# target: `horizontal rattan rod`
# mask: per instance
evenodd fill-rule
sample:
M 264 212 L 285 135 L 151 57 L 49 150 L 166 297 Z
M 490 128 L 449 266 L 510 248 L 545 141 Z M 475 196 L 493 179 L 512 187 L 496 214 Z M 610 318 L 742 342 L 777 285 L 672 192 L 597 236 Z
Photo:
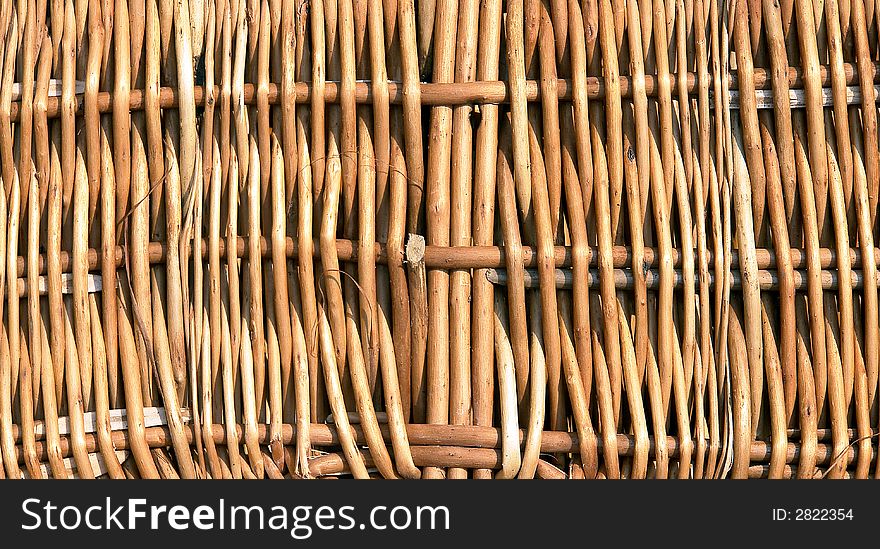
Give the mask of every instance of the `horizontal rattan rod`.
M 815 433 L 816 439 L 820 441 L 832 440 L 832 430 L 829 428 L 818 428 Z M 45 429 L 41 428 L 42 420 L 36 420 L 34 424 L 35 430 L 35 440 L 44 440 Z M 357 412 L 347 412 L 348 422 L 353 425 L 360 425 L 361 421 L 360 416 Z M 800 429 L 787 429 L 787 439 L 792 440 L 800 439 L 801 434 Z M 376 419 L 381 426 L 387 424 L 387 413 L 383 411 L 379 411 L 375 413 Z M 12 425 L 13 440 L 17 443 L 21 443 L 21 432 L 18 425 Z M 847 429 L 847 435 L 851 441 L 859 435 L 855 429 Z M 328 415 L 323 424 L 334 426 L 335 420 L 332 414 Z M 452 441 L 457 444 L 465 444 L 460 440 Z M 871 436 L 876 433 L 875 429 L 870 429 Z M 456 425 L 451 428 L 457 430 Z M 443 441 L 442 436 L 439 440 Z
M 426 246 L 424 254 L 425 267 L 453 269 L 502 268 L 506 266 L 504 246 L 464 246 L 460 247 Z M 357 261 L 358 241 L 336 239 L 337 253 L 340 261 Z M 632 264 L 632 252 L 630 247 L 614 246 L 612 250 L 613 267 L 618 268 L 629 268 Z M 756 253 L 758 269 L 771 269 L 776 267 L 775 253 L 769 249 L 757 249 Z M 148 246 L 149 263 L 155 264 L 165 262 L 166 244 L 162 242 L 151 242 Z M 572 259 L 571 247 L 556 246 L 554 250 L 554 263 L 561 267 L 570 267 Z M 819 251 L 821 268 L 827 269 L 836 267 L 836 250 L 823 248 Z M 802 249 L 791 249 L 792 268 L 804 270 L 807 266 L 807 255 Z M 535 247 L 523 246 L 522 251 L 524 267 L 537 267 L 537 252 Z M 90 248 L 87 252 L 88 267 L 91 272 L 100 268 L 100 249 Z M 655 248 L 647 246 L 644 250 L 644 262 L 647 267 L 657 267 L 659 259 Z M 294 238 L 286 237 L 286 256 L 292 258 L 299 256 Z M 70 254 L 63 250 L 60 254 L 61 272 L 71 272 Z M 850 248 L 851 267 L 858 268 L 862 265 L 860 249 Z M 376 243 L 377 263 L 388 263 L 385 244 Z M 248 255 L 245 238 L 239 236 L 237 244 L 237 256 L 243 258 Z M 585 252 L 591 265 L 596 266 L 598 262 L 598 249 L 591 247 Z M 18 277 L 26 275 L 26 257 L 19 256 L 17 262 Z M 261 236 L 261 254 L 265 258 L 271 257 L 270 244 Z M 40 255 L 38 259 L 39 274 L 46 274 L 46 255 Z M 123 265 L 123 247 L 116 246 L 116 263 L 119 268 Z M 671 253 L 674 266 L 680 266 L 682 254 L 675 248 Z M 226 256 L 226 240 L 222 239 L 219 246 L 221 258 Z M 739 261 L 737 251 L 733 250 L 731 257 L 732 265 L 737 266 Z M 201 247 L 203 256 L 207 256 L 208 243 L 203 238 Z M 880 265 L 880 249 L 875 248 L 875 264 Z M 709 252 L 706 260 L 711 264 L 714 254 Z M 315 256 L 319 256 L 319 245 L 315 242 Z
M 505 103 L 509 101 L 508 83 L 500 81 L 479 81 L 456 83 L 420 83 L 422 105 L 450 105 L 496 103 Z M 159 89 L 159 103 L 161 108 L 175 108 L 180 96 L 175 88 L 164 87 Z M 594 99 L 604 98 L 604 82 L 596 77 L 586 77 L 587 98 Z M 372 88 L 368 82 L 357 82 L 355 86 L 355 102 L 360 103 L 372 103 Z M 755 89 L 767 89 L 771 87 L 770 70 L 756 68 L 754 75 Z M 132 89 L 130 93 L 130 110 L 136 111 L 145 109 L 145 90 Z M 304 82 L 297 82 L 295 90 L 297 103 L 309 103 L 311 99 L 311 84 Z M 99 92 L 97 99 L 98 110 L 103 113 L 113 111 L 112 92 Z M 333 103 L 338 102 L 340 97 L 340 87 L 337 82 L 328 81 L 325 85 L 325 101 Z M 393 103 L 403 103 L 403 84 L 396 82 L 388 82 L 389 100 Z M 51 118 L 61 116 L 61 97 L 48 97 L 46 115 Z M 526 84 L 527 101 L 539 101 L 541 96 L 540 83 L 530 79 Z M 803 69 L 790 67 L 788 72 L 790 88 L 803 87 Z M 570 100 L 572 96 L 571 80 L 560 79 L 557 86 L 559 99 Z M 857 68 L 854 64 L 844 63 L 844 73 L 847 86 L 858 82 Z M 250 83 L 243 85 L 244 103 L 253 105 L 256 101 L 256 85 Z M 656 95 L 658 86 L 656 76 L 645 75 L 645 91 L 648 96 Z M 272 82 L 268 87 L 268 100 L 270 104 L 278 104 L 280 95 L 280 85 Z M 623 97 L 630 97 L 632 92 L 629 76 L 621 75 L 620 88 Z M 194 98 L 196 106 L 203 106 L 205 101 L 205 89 L 201 86 L 194 86 Z M 830 85 L 830 69 L 823 65 L 820 69 L 820 78 L 823 86 Z M 21 102 L 12 102 L 10 115 L 13 122 L 18 119 Z M 688 91 L 696 90 L 696 75 L 689 72 L 686 79 Z M 874 81 L 880 74 L 880 63 L 873 63 L 872 70 Z M 76 113 L 83 108 L 83 95 L 76 95 Z M 672 94 L 676 92 L 678 81 L 674 74 L 670 76 Z M 737 87 L 735 72 L 731 77 L 731 88 Z M 220 97 L 220 86 L 215 86 L 214 97 Z
M 454 247 L 426 246 L 425 253 L 425 264 L 429 267 L 456 269 L 469 268 L 504 268 L 506 264 L 503 246 L 488 246 Z M 612 251 L 613 267 L 618 268 L 626 268 L 632 265 L 633 260 L 631 247 L 621 246 L 613 246 Z M 759 269 L 776 268 L 776 257 L 773 249 L 756 249 L 757 265 Z M 572 247 L 555 246 L 554 251 L 554 264 L 563 267 L 570 267 L 572 263 Z M 836 250 L 822 247 L 819 251 L 821 268 L 828 269 L 836 266 Z M 807 254 L 802 249 L 790 249 L 792 268 L 804 270 L 807 266 Z M 529 246 L 522 246 L 524 267 L 537 267 L 537 249 Z M 659 257 L 656 248 L 644 247 L 644 262 L 647 267 L 658 267 Z M 850 248 L 851 267 L 858 268 L 862 266 L 861 251 L 855 248 Z M 598 248 L 591 247 L 585 252 L 591 265 L 596 266 L 598 262 Z M 681 254 L 678 249 L 673 249 L 671 253 L 673 266 L 681 266 Z M 735 267 L 739 262 L 739 255 L 736 249 L 731 252 L 731 262 Z M 880 264 L 880 248 L 875 248 L 875 264 Z M 707 262 L 711 264 L 715 254 L 707 252 Z M 356 260 L 355 256 L 349 260 Z
M 751 446 L 750 455 L 750 461 L 753 463 L 763 463 L 769 461 L 772 453 L 772 444 L 768 441 L 754 441 Z M 833 446 L 829 443 L 818 443 L 816 453 L 816 465 L 829 464 L 833 455 Z M 800 445 L 790 441 L 787 445 L 785 462 L 790 464 L 798 462 L 800 458 Z M 858 455 L 858 445 L 853 445 L 848 447 L 846 460 L 847 464 L 853 463 Z M 871 451 L 871 460 L 874 461 L 877 455 L 878 447 L 873 445 Z
M 828 428 L 820 428 L 816 430 L 816 435 L 818 441 L 831 440 L 832 434 L 832 430 Z M 361 422 L 358 412 L 347 412 L 348 421 L 352 424 L 360 424 Z M 792 439 L 799 439 L 801 435 L 800 429 L 792 428 L 787 430 L 787 438 Z M 376 412 L 376 419 L 381 424 L 387 423 L 387 414 L 384 412 Z M 847 436 L 852 440 L 859 436 L 856 430 L 851 428 L 847 430 Z M 334 424 L 335 421 L 331 413 L 325 420 L 326 424 Z M 13 431 L 16 437 L 18 436 L 17 426 L 13 426 Z M 873 429 L 869 429 L 870 434 L 878 432 Z M 15 441 L 18 442 L 18 437 Z
M 414 446 L 440 446 L 497 449 L 501 447 L 501 429 L 490 427 L 441 425 L 409 424 L 406 426 L 409 442 Z M 575 433 L 556 431 L 543 431 L 541 439 L 541 453 L 579 453 L 578 437 Z M 316 447 L 328 447 L 339 446 L 337 431 L 333 426 L 324 424 L 310 424 L 310 443 Z M 171 436 L 167 426 L 145 428 L 146 441 L 151 448 L 167 447 L 171 446 Z M 750 461 L 759 462 L 769 459 L 771 448 L 770 442 L 753 440 L 750 452 Z M 618 453 L 623 456 L 632 456 L 635 447 L 633 435 L 617 434 Z M 112 431 L 111 437 L 114 448 L 121 450 L 130 448 L 128 431 Z M 817 464 L 829 463 L 833 450 L 831 445 L 819 443 L 816 452 Z M 212 436 L 215 444 L 226 444 L 226 426 L 215 423 L 212 427 Z M 289 446 L 295 440 L 295 427 L 285 423 L 282 427 L 282 441 Z M 786 463 L 797 462 L 800 450 L 797 444 L 789 442 L 786 451 Z M 93 432 L 85 435 L 87 451 L 97 452 L 97 436 Z M 677 439 L 667 436 L 668 457 L 675 458 L 678 453 Z M 64 457 L 69 456 L 71 448 L 68 435 L 60 436 L 60 449 Z M 268 430 L 265 424 L 259 424 L 258 431 L 260 445 L 268 444 Z M 47 460 L 45 441 L 37 441 L 35 446 L 38 459 Z M 364 445 L 367 441 L 360 425 L 353 425 L 357 442 Z M 189 424 L 183 427 L 189 444 L 193 444 L 193 430 Z M 848 462 L 854 461 L 857 450 L 850 446 L 847 457 Z M 385 440 L 390 440 L 390 432 L 387 425 L 380 425 Z M 21 446 L 16 445 L 16 457 L 19 462 L 23 461 Z M 654 437 L 649 438 L 649 453 L 654 454 Z M 243 432 L 242 425 L 236 425 L 239 441 Z M 602 441 L 598 440 L 597 453 L 602 454 Z M 524 442 L 525 432 L 520 430 L 520 445 Z
M 417 467 L 458 467 L 468 469 L 499 469 L 502 465 L 500 452 L 494 449 L 441 446 L 412 446 L 411 451 L 413 462 Z M 349 473 L 348 465 L 343 454 L 339 452 L 334 452 L 315 457 L 309 460 L 308 466 L 310 474 L 315 478 L 328 477 Z M 568 477 L 563 471 L 539 458 L 534 476 L 540 479 L 544 478 L 563 479 Z M 363 457 L 365 466 L 372 472 L 377 471 L 374 461 L 369 453 L 365 453 Z
M 815 436 L 818 441 L 822 441 L 831 440 L 832 434 L 832 430 L 828 428 L 821 428 L 816 430 Z M 42 420 L 37 420 L 34 422 L 35 432 L 35 440 L 39 441 L 45 439 L 45 428 L 42 427 Z M 360 425 L 361 421 L 358 412 L 347 412 L 348 422 L 353 425 Z M 387 424 L 387 413 L 383 411 L 377 411 L 375 414 L 377 422 L 381 425 Z M 21 432 L 18 425 L 12 425 L 13 440 L 17 443 L 21 443 Z M 787 429 L 787 438 L 791 440 L 799 439 L 801 433 L 799 429 Z M 335 426 L 335 420 L 332 414 L 328 415 L 323 424 Z M 847 429 L 847 435 L 851 440 L 858 436 L 855 429 Z M 465 444 L 460 440 L 452 441 L 457 444 Z M 871 429 L 871 434 L 875 433 L 875 430 Z M 454 425 L 452 429 L 457 429 Z M 442 436 L 439 440 L 443 441 Z
M 467 469 L 500 469 L 502 465 L 502 458 L 500 450 L 485 448 L 443 446 L 411 446 L 411 452 L 414 465 L 421 467 L 439 467 L 444 469 L 448 467 Z M 309 471 L 312 476 L 317 478 L 351 473 L 348 464 L 341 453 L 336 452 L 315 457 L 309 461 Z M 375 465 L 371 455 L 367 453 L 364 457 L 364 462 L 370 471 L 375 471 Z
M 829 428 L 820 428 L 816 430 L 816 439 L 820 441 L 831 440 L 832 438 L 832 430 Z M 798 439 L 801 437 L 801 433 L 799 429 L 787 429 L 787 437 L 790 439 Z M 859 436 L 860 436 L 856 429 L 849 428 L 851 429 L 847 429 L 847 435 L 851 441 Z M 875 438 L 878 431 L 872 428 L 868 430 Z
M 501 452 L 496 449 L 441 446 L 412 446 L 411 451 L 414 464 L 419 467 L 456 467 L 466 469 L 491 469 L 496 470 L 502 468 Z M 308 464 L 310 474 L 316 478 L 325 478 L 345 474 L 350 474 L 350 469 L 341 452 L 333 452 L 310 459 Z M 543 479 L 565 479 L 569 477 L 555 466 L 550 464 L 542 459 L 538 459 L 534 478 Z M 370 471 L 376 470 L 373 459 L 367 452 L 364 456 L 364 462 Z
M 412 453 L 414 464 L 420 467 L 431 466 L 449 467 L 451 466 L 469 469 L 500 469 L 502 464 L 500 451 L 496 449 L 443 446 L 412 446 Z M 338 452 L 319 456 L 309 462 L 309 469 L 311 474 L 316 477 L 336 475 L 349 473 L 349 468 L 342 455 Z M 749 478 L 767 478 L 769 473 L 769 465 L 763 464 L 757 464 L 749 466 Z M 786 464 L 781 478 L 790 479 L 796 475 L 797 468 Z M 374 467 L 370 455 L 365 455 L 365 464 L 369 467 Z M 817 468 L 815 472 L 815 477 L 819 477 L 825 472 Z M 846 471 L 845 478 L 855 478 L 851 471 Z M 558 476 L 553 478 L 567 478 L 565 474 L 557 470 Z M 851 458 L 847 464 L 853 463 Z M 541 474 L 537 474 L 537 478 L 541 478 Z
M 763 290 L 771 290 L 779 288 L 779 281 L 777 271 L 759 269 L 757 273 L 759 288 Z M 616 289 L 632 289 L 634 282 L 634 278 L 631 270 L 615 268 L 613 274 Z M 572 270 L 555 269 L 555 283 L 557 288 L 564 289 L 571 289 L 573 282 L 573 274 Z M 838 288 L 838 275 L 836 271 L 822 270 L 821 275 L 822 290 L 833 290 Z M 500 269 L 488 269 L 486 273 L 487 279 L 494 284 L 506 285 L 508 280 L 506 270 Z M 645 281 L 647 289 L 654 289 L 659 288 L 660 282 L 659 270 L 649 268 L 645 273 Z M 538 273 L 536 269 L 526 269 L 524 276 L 525 288 L 538 288 L 540 284 Z M 796 290 L 807 290 L 807 274 L 805 270 L 793 270 L 794 286 Z M 851 274 L 853 288 L 859 288 L 863 286 L 864 277 L 862 272 L 853 270 Z M 731 289 L 741 289 L 741 273 L 734 269 L 731 273 Z M 589 273 L 588 286 L 599 286 L 599 273 L 597 269 L 591 269 Z M 683 277 L 680 270 L 675 270 L 674 275 L 674 287 L 681 287 L 683 283 Z M 715 285 L 714 275 L 709 273 L 709 285 Z M 699 277 L 695 281 L 695 286 L 699 289 Z

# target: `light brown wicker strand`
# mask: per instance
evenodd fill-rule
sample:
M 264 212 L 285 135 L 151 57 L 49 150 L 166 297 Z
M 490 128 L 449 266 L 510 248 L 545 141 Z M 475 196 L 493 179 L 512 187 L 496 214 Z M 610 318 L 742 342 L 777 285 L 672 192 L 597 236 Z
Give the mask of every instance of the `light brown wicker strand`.
M 492 314 L 494 295 L 493 285 L 485 278 L 486 270 L 474 269 L 472 285 L 472 322 L 471 326 L 472 372 L 473 383 L 472 388 L 474 424 L 480 426 L 491 425 L 494 405 Z M 482 105 L 480 109 L 480 122 L 475 135 L 475 157 L 473 191 L 473 245 L 484 245 L 493 242 L 496 199 L 496 169 L 498 154 L 499 107 L 495 105 Z M 501 3 L 484 3 L 480 8 L 476 79 L 481 81 L 498 78 L 501 16 Z M 474 472 L 474 478 L 491 478 L 491 470 L 481 469 Z
M 428 317 L 427 350 L 427 395 L 426 422 L 430 424 L 447 424 L 449 417 L 449 360 L 450 356 L 449 339 L 449 272 L 433 269 L 427 272 Z M 450 169 L 452 114 L 450 107 L 436 106 L 431 109 L 425 189 L 426 195 L 426 242 L 431 245 L 449 245 L 450 217 Z M 434 40 L 433 80 L 441 82 L 452 82 L 454 75 L 454 43 L 456 32 L 458 6 L 457 2 L 441 0 L 438 4 L 438 18 Z M 444 475 L 444 471 L 430 467 L 424 471 L 425 478 L 438 478 Z

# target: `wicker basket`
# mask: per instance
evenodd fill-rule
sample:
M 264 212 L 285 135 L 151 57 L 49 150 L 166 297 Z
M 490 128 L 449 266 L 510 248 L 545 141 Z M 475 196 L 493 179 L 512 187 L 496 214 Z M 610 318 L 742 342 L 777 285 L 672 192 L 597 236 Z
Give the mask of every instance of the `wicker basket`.
M 220 478 L 353 476 L 422 478 L 869 477 L 878 476 L 878 371 L 877 210 L 880 182 L 877 117 L 878 7 L 873 0 L 315 0 L 4 0 L 0 2 L 0 221 L 0 449 L 5 477 Z

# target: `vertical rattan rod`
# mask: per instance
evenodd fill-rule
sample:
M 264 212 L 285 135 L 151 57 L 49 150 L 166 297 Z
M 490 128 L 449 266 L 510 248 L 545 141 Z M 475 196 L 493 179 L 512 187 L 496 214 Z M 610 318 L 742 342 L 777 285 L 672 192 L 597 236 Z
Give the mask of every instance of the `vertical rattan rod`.
M 39 328 L 41 352 L 37 355 L 41 357 L 40 370 L 44 422 L 46 426 L 47 454 L 50 468 L 54 478 L 67 478 L 67 472 L 62 459 L 58 423 L 58 403 L 56 395 L 56 381 L 53 357 L 50 354 L 46 336 L 50 329 L 42 319 Z M 34 111 L 34 159 L 36 168 L 35 183 L 47 184 L 49 175 L 49 140 L 46 115 L 46 104 L 48 93 L 52 51 L 50 38 L 44 34 L 40 48 L 33 107 Z M 40 218 L 38 196 L 32 193 L 29 208 L 36 209 L 36 215 Z M 30 226 L 28 231 L 35 236 L 28 236 L 39 241 L 38 232 Z M 28 269 L 29 276 L 34 264 L 31 260 Z M 34 277 L 38 273 L 34 265 Z
M 449 315 L 450 335 L 450 423 L 456 425 L 468 424 L 471 406 L 471 297 L 471 276 L 468 270 L 455 270 L 450 273 L 450 311 Z M 452 126 L 450 199 L 451 203 L 450 230 L 450 246 L 467 246 L 471 244 L 472 218 L 473 139 L 471 123 L 472 105 L 463 105 L 454 107 Z M 455 82 L 469 82 L 475 79 L 477 50 L 479 2 L 472 0 L 461 0 L 459 8 L 458 34 L 454 76 Z M 449 471 L 448 478 L 467 478 L 466 470 L 456 468 Z
M 75 174 L 76 156 L 75 99 L 74 95 L 75 77 L 74 57 L 75 46 L 74 42 L 75 16 L 73 3 L 68 1 L 65 5 L 64 36 L 62 40 L 62 90 L 61 155 L 62 187 L 73 189 Z M 75 340 L 65 337 L 65 374 L 68 408 L 71 420 L 71 435 L 78 474 L 82 478 L 90 478 L 94 477 L 85 446 L 85 429 L 83 417 L 84 410 L 82 372 L 85 368 L 85 364 L 80 364 L 76 347 L 81 347 L 78 353 L 85 353 L 85 340 L 74 345 Z M 19 358 L 18 298 L 8 300 L 10 307 L 9 314 L 9 330 L 10 358 L 14 368 Z M 12 198 L 9 203 L 9 215 L 17 220 L 19 198 L 13 186 Z M 70 332 L 70 325 L 73 312 L 67 307 L 66 330 Z M 9 229 L 10 235 L 15 234 L 15 223 L 11 223 Z M 8 249 L 16 247 L 11 240 Z M 12 282 L 15 278 L 7 278 L 8 283 Z M 62 229 L 59 223 L 58 230 Z
M 449 273 L 443 270 L 431 269 L 427 273 L 428 313 L 427 379 L 427 410 L 426 421 L 430 424 L 447 424 L 449 417 L 449 370 L 450 366 L 449 331 Z M 446 106 L 436 106 L 431 109 L 426 177 L 426 239 L 428 245 L 449 245 L 450 231 L 450 172 L 452 109 Z M 437 30 L 434 42 L 433 82 L 453 82 L 455 40 L 459 7 L 457 0 L 440 0 L 437 7 Z M 435 478 L 442 475 L 442 471 L 436 468 L 427 468 L 424 473 L 427 478 Z
M 516 385 L 513 361 L 513 354 L 508 333 L 507 313 L 503 294 L 496 292 L 494 298 L 494 325 L 495 347 L 501 413 L 502 447 L 502 470 L 496 474 L 496 478 L 507 479 L 515 478 L 520 469 L 521 463 L 521 457 L 519 443 Z
M 537 49 L 543 98 L 541 102 L 544 171 L 546 184 L 539 184 L 540 193 L 533 192 L 533 205 L 538 233 L 536 243 L 539 247 L 539 270 L 555 269 L 555 259 L 546 251 L 560 240 L 562 181 L 560 121 L 556 87 L 558 82 L 554 42 L 554 32 L 547 2 L 538 1 L 539 28 Z M 558 292 L 543 289 L 543 285 L 538 295 L 531 298 L 541 300 L 542 329 L 544 337 L 541 346 L 544 353 L 547 373 L 545 379 L 530 370 L 530 377 L 538 382 L 549 382 L 551 426 L 563 424 L 566 413 L 562 392 L 560 339 L 558 317 Z M 529 400 L 530 422 L 535 423 L 534 415 L 544 415 L 543 410 L 535 409 L 546 405 Z M 537 184 L 533 176 L 532 185 Z
M 29 258 L 38 256 L 37 244 L 39 237 L 38 227 L 39 223 L 39 214 L 35 207 L 38 202 L 37 194 L 33 192 L 38 186 L 33 172 L 32 151 L 33 124 L 32 111 L 34 80 L 33 66 L 38 50 L 35 13 L 35 2 L 27 2 L 24 32 L 22 44 L 21 115 L 19 119 L 19 166 L 18 170 L 20 199 L 20 226 L 27 220 L 24 233 Z M 19 370 L 19 395 L 21 426 L 26 432 L 33 429 L 35 409 L 39 406 L 39 373 L 42 367 L 40 337 L 41 330 L 39 296 L 29 289 L 26 311 L 27 317 L 27 339 L 21 338 L 22 359 Z M 35 453 L 33 436 L 29 434 L 23 440 L 23 448 L 26 458 L 25 462 L 31 477 L 43 477 Z M 7 278 L 11 280 L 17 278 L 15 274 Z M 7 316 L 10 323 L 13 316 Z M 32 277 L 28 272 L 28 281 Z
M 493 378 L 494 362 L 492 330 L 492 314 L 494 299 L 494 289 L 482 270 L 474 270 L 472 284 L 472 337 L 471 341 L 472 389 L 474 420 L 475 425 L 491 425 L 493 416 L 494 384 Z M 496 173 L 498 147 L 499 105 L 483 105 L 481 109 L 481 117 L 475 139 L 475 163 L 474 167 L 472 233 L 474 245 L 492 244 L 494 237 Z M 482 4 L 479 19 L 479 32 L 476 79 L 480 81 L 498 79 L 500 50 L 501 2 L 487 2 Z M 474 478 L 491 478 L 491 472 L 483 469 L 474 471 Z
M 863 101 L 860 109 L 863 140 L 863 159 L 865 175 L 865 181 L 857 179 L 855 183 L 860 247 L 873 246 L 873 230 L 876 213 L 878 178 L 877 153 L 877 115 L 874 106 L 867 68 L 870 61 L 865 25 L 865 8 L 863 0 L 853 0 L 851 13 L 855 43 L 860 86 L 863 92 Z M 869 403 L 873 406 L 877 394 L 878 374 L 878 364 L 880 352 L 880 334 L 877 321 L 877 295 L 874 291 L 864 293 L 865 305 L 864 319 L 865 335 L 865 356 Z M 870 266 L 865 271 L 865 275 L 868 280 L 876 280 L 876 266 Z

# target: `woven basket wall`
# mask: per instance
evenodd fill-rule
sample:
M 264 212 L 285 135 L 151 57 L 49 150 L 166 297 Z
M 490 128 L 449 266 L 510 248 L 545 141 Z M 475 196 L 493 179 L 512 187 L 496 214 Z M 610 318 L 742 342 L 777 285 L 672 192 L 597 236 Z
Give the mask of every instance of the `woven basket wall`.
M 869 0 L 1 0 L 0 10 L 0 317 L 0 474 L 6 477 L 219 478 L 355 476 L 420 478 L 871 477 L 879 475 L 877 209 L 880 186 L 877 116 L 878 4 Z

